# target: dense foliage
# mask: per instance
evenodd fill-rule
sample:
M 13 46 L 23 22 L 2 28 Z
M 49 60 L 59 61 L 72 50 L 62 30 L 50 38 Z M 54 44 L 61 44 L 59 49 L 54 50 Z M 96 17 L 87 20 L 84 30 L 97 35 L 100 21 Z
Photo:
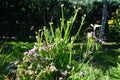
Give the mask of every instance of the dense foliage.
M 81 35 L 86 35 L 84 34 L 88 31 L 91 31 L 92 29 L 90 26 L 90 24 L 101 24 L 102 13 L 103 3 L 102 5 L 102 0 L 95 0 L 97 1 L 89 0 L 82 0 L 84 1 L 75 0 L 78 2 L 75 2 L 71 0 L 70 1 L 69 3 L 69 0 L 19 0 L 14 1 L 12 0 L 1 0 L 0 3 L 0 24 L 0 38 L 4 38 L 15 37 L 19 40 L 26 40 L 29 38 L 33 38 L 35 35 L 35 31 L 36 31 L 44 26 L 48 26 L 49 24 L 49 22 L 53 22 L 55 24 L 53 25 L 58 25 L 60 23 L 59 20 L 61 15 L 59 14 L 61 13 L 60 6 L 63 2 L 64 3 L 65 17 L 66 15 L 65 20 L 66 20 L 72 15 L 73 15 L 74 8 L 76 8 L 80 7 L 81 9 L 78 13 L 78 15 L 75 23 L 74 24 L 73 31 L 72 33 L 76 32 L 79 26 L 78 22 L 82 20 L 81 19 L 80 17 L 84 14 L 86 14 L 87 15 L 84 26 L 81 32 Z M 116 9 L 119 7 L 119 1 L 115 0 L 109 0 L 108 3 L 108 19 L 112 19 L 110 18 L 114 15 L 110 15 L 117 10 Z M 106 31 L 106 35 L 112 35 L 108 34 L 108 26 L 106 26 Z M 50 27 L 46 27 L 48 28 Z M 6 37 L 3 37 L 4 36 Z

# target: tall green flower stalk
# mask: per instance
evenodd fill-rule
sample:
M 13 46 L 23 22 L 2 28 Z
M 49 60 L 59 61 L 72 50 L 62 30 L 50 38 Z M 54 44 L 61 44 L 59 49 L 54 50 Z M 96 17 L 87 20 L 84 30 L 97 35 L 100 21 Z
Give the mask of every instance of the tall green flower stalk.
M 65 48 L 66 50 L 68 47 L 69 53 L 69 64 L 73 63 L 72 62 L 73 56 L 72 58 L 73 53 L 72 55 L 73 50 L 72 50 L 74 42 L 79 34 L 82 26 L 83 26 L 85 18 L 86 15 L 85 14 L 82 18 L 82 22 L 81 20 L 80 26 L 76 34 L 77 35 L 72 36 L 72 39 L 70 35 L 70 34 L 74 23 L 76 19 L 78 12 L 80 9 L 76 9 L 75 12 L 75 14 L 72 19 L 69 20 L 65 22 L 64 15 L 64 6 L 62 3 L 61 8 L 62 15 L 60 27 L 58 27 L 55 29 L 53 29 L 53 24 L 54 23 L 50 22 L 50 28 L 51 36 L 48 35 L 46 31 L 46 28 L 43 29 L 43 36 L 44 34 L 46 44 L 48 45 L 50 41 L 47 41 L 51 39 L 49 38 L 52 37 L 52 42 L 49 44 L 53 43 L 51 44 L 54 44 L 54 49 L 50 52 L 54 53 L 53 52 L 58 55 L 62 55 L 60 56 L 65 57 L 68 55 L 68 51 L 66 54 Z M 64 35 L 63 33 L 64 31 Z
M 72 30 L 73 25 L 76 19 L 78 12 L 81 9 L 76 9 L 75 12 L 74 16 L 68 20 L 67 21 L 64 17 L 64 5 L 61 5 L 62 18 L 61 19 L 60 26 L 56 28 L 53 28 L 53 24 L 55 23 L 50 22 L 49 27 L 51 28 L 47 29 L 44 25 L 44 28 L 40 30 L 36 33 L 37 35 L 36 40 L 37 38 L 37 42 L 34 47 L 34 48 L 24 53 L 25 57 L 24 55 L 23 62 L 17 67 L 19 67 L 18 69 L 19 79 L 20 77 L 25 80 L 26 79 L 36 79 L 34 80 L 40 79 L 40 80 L 48 78 L 54 79 L 54 77 L 58 80 L 59 75 L 60 76 L 62 77 L 64 75 L 64 78 L 67 78 L 67 75 L 70 74 L 70 69 L 66 67 L 69 65 L 71 67 L 73 64 L 74 66 L 73 51 L 73 46 L 77 37 L 78 37 L 82 26 L 83 26 L 85 18 L 85 14 L 82 18 L 82 21 L 80 22 L 80 26 L 78 30 L 74 36 L 71 36 L 70 34 Z M 25 70 L 26 73 L 24 74 L 21 73 Z M 32 73 L 27 73 L 30 71 Z M 31 75 L 32 74 L 35 74 L 33 75 L 31 77 Z M 67 74 L 63 74 L 64 73 L 65 73 Z M 22 69 L 21 67 L 22 65 Z M 29 69 L 30 67 L 30 70 Z
M 97 38 L 94 33 L 95 32 L 88 32 L 87 35 L 87 42 L 85 44 L 86 48 L 84 52 L 81 53 L 83 53 L 81 61 L 77 63 L 77 64 L 72 67 L 71 74 L 68 79 L 69 80 L 91 80 L 91 79 L 95 80 L 98 79 L 94 76 L 97 75 L 100 73 L 103 74 L 100 72 L 96 74 L 93 72 L 91 71 L 95 71 L 91 69 L 93 68 L 92 65 L 94 63 L 96 63 L 92 61 L 94 58 L 98 50 L 100 49 L 101 45 L 103 42 L 102 40 Z M 101 76 L 100 79 L 102 78 Z M 80 49 L 82 49 L 81 47 Z
M 72 60 L 72 47 L 74 44 L 74 42 L 79 34 L 82 27 L 83 26 L 86 15 L 85 14 L 82 18 L 82 20 L 79 28 L 75 36 L 72 36 L 70 45 L 69 49 L 70 51 L 69 64 L 71 64 Z M 78 11 L 77 10 L 77 12 L 78 12 Z M 75 16 L 76 16 L 76 15 L 75 14 Z

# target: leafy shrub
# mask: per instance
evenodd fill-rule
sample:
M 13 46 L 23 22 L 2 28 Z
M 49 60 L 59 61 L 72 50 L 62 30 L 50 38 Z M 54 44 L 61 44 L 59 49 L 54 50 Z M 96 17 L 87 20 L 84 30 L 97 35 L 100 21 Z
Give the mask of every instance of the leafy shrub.
M 57 27 L 54 31 L 53 27 L 53 23 L 50 23 L 50 35 L 45 27 L 37 32 L 37 42 L 34 47 L 34 48 L 24 53 L 24 55 L 23 59 L 19 64 L 18 62 L 17 69 L 16 78 L 25 80 L 28 79 L 38 80 L 47 79 L 53 80 L 70 79 L 74 79 L 74 78 L 70 76 L 74 76 L 74 73 L 76 73 L 80 72 L 82 68 L 87 66 L 90 63 L 94 56 L 97 50 L 98 50 L 100 46 L 101 45 L 95 42 L 97 41 L 101 43 L 102 43 L 102 41 L 96 38 L 94 34 L 94 37 L 92 32 L 90 32 L 88 33 L 87 38 L 86 48 L 85 52 L 81 52 L 82 50 L 82 48 L 78 48 L 78 53 L 72 51 L 75 51 L 73 47 L 74 47 L 74 43 L 77 37 L 78 36 L 82 26 L 84 23 L 85 16 L 82 17 L 82 21 L 80 24 L 80 26 L 77 32 L 74 36 L 71 36 L 70 33 L 76 18 L 79 9 L 77 9 L 75 10 L 75 14 L 73 18 L 71 18 L 65 22 L 63 9 L 63 5 L 61 5 L 62 13 L 62 15 L 60 27 Z M 75 55 L 78 55 L 78 57 L 82 56 L 80 60 L 80 58 L 76 60 Z M 81 61 L 81 63 L 77 63 L 76 65 L 76 61 Z M 79 65 L 81 65 L 81 68 L 79 68 Z M 76 69 L 73 68 L 77 67 L 76 68 Z M 64 31 L 64 35 L 63 33 Z M 84 64 L 85 62 L 85 66 Z
M 119 42 L 120 38 L 120 18 L 119 13 L 120 15 L 120 10 L 118 9 L 115 14 L 115 16 L 114 14 L 115 19 L 113 19 L 112 23 L 114 24 L 109 25 L 110 34 L 111 36 L 111 40 L 112 38 L 114 42 L 115 41 Z M 110 22 L 109 21 L 109 23 L 110 23 Z

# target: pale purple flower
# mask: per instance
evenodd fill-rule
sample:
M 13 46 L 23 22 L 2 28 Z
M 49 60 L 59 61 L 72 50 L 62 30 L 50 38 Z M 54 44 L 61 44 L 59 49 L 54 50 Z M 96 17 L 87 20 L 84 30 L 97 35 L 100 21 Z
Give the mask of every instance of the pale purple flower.
M 38 60 L 42 61 L 44 59 L 42 58 L 38 58 Z
M 29 50 L 30 55 L 31 54 L 35 53 L 34 49 L 30 49 L 32 50 Z
M 24 52 L 24 55 L 28 55 L 30 53 L 28 52 Z
M 92 33 L 92 38 L 95 39 L 97 38 L 94 33 L 93 35 Z
M 84 76 L 85 72 L 81 71 L 80 74 L 80 76 Z
M 35 58 L 30 58 L 29 60 L 31 61 L 35 61 Z
M 38 57 L 40 55 L 36 53 L 33 54 L 34 57 Z
M 87 37 L 90 38 L 97 39 L 97 38 L 95 34 L 96 33 L 93 33 L 92 31 L 87 33 Z
M 29 54 L 27 55 L 32 55 L 34 52 L 31 50 L 29 50 Z
M 97 40 L 98 43 L 103 44 L 105 42 L 101 39 Z
M 88 32 L 87 35 L 88 38 L 91 38 L 93 34 L 93 32 Z
M 34 47 L 34 48 L 28 51 L 29 52 L 24 52 L 24 55 L 31 56 L 31 55 L 34 56 L 39 56 L 37 55 L 36 54 L 37 49 L 38 51 L 37 47 Z
M 37 48 L 35 46 L 33 49 L 29 50 L 29 55 L 33 55 L 37 50 Z
M 34 54 L 38 49 L 36 48 L 38 47 L 34 47 L 34 48 L 30 50 L 33 51 Z

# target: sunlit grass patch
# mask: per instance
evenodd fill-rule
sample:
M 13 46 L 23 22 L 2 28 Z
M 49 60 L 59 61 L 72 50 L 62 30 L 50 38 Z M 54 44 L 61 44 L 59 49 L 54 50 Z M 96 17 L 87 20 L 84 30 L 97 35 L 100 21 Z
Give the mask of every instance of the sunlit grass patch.
M 6 69 L 10 62 L 18 60 L 21 60 L 23 55 L 22 53 L 26 50 L 30 49 L 33 45 L 33 43 L 23 42 L 10 42 L 6 41 L 8 42 L 0 41 L 1 45 L 0 46 L 0 65 L 1 63 L 0 68 L 0 72 L 1 74 L 5 74 L 6 73 Z

